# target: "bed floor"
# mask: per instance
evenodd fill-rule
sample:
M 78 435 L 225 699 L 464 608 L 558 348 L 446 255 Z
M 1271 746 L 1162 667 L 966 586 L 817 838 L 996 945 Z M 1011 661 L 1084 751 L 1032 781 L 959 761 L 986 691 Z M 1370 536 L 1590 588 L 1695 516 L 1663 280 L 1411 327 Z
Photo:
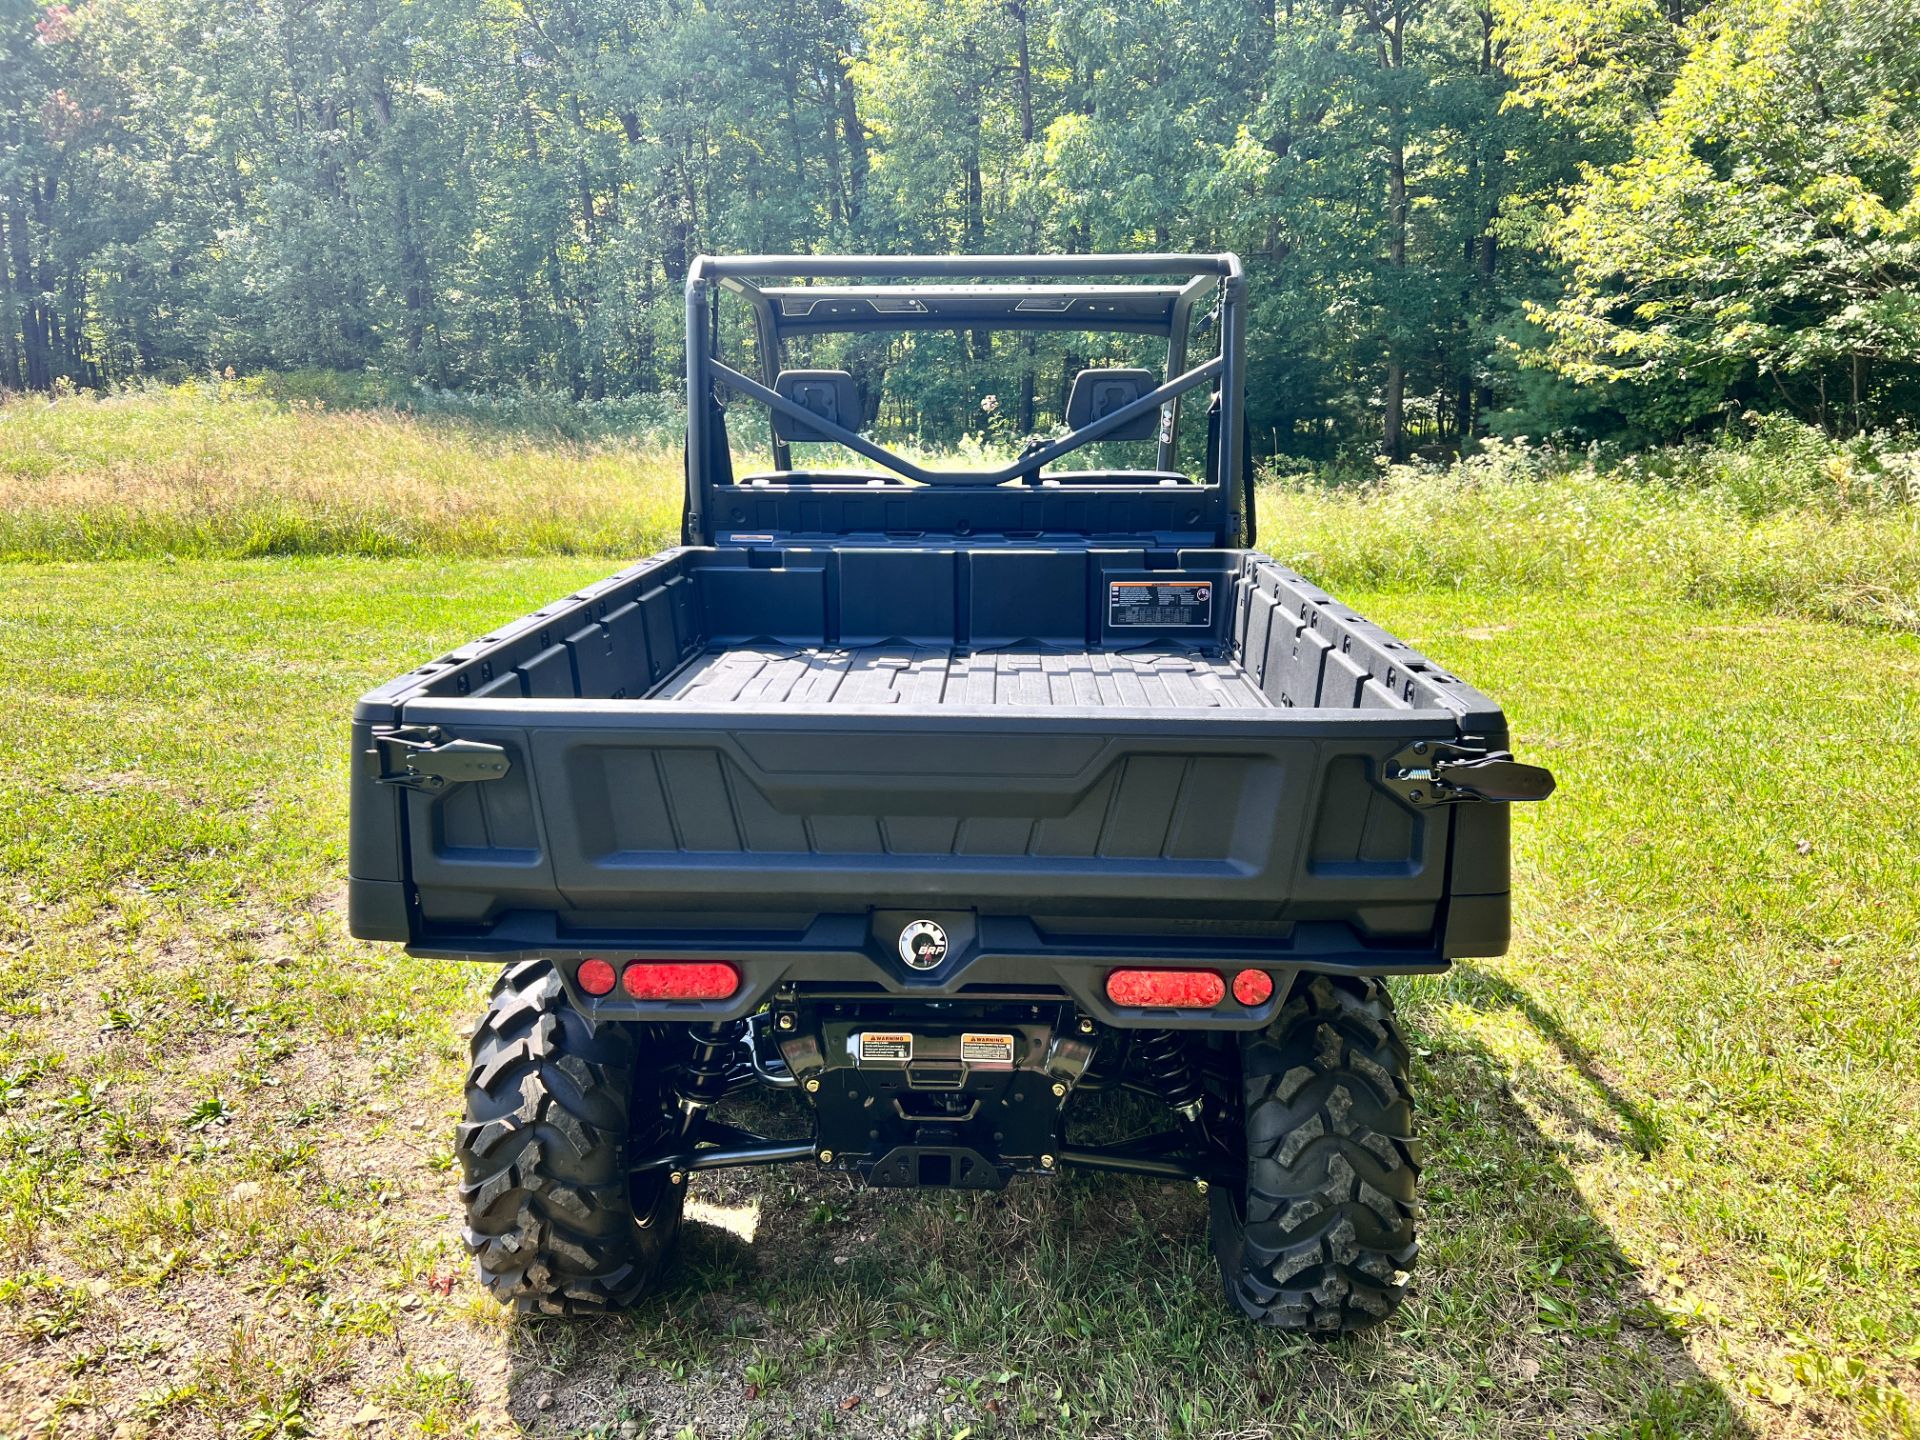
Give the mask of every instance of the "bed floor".
M 1042 708 L 1059 706 L 1162 709 L 1269 708 L 1271 703 L 1233 662 L 1173 646 L 1112 652 L 1061 648 L 975 650 L 897 644 L 853 647 L 758 644 L 728 647 L 697 658 L 652 697 L 707 706 L 730 704 L 883 705 Z

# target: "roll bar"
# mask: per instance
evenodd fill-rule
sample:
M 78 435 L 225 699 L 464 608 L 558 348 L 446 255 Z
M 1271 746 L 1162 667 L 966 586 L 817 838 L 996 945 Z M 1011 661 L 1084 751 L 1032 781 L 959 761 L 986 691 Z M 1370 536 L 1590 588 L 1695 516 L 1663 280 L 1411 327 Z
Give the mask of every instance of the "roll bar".
M 1238 256 L 1224 252 L 1215 254 L 1157 254 L 921 256 L 814 256 L 806 255 L 700 256 L 693 261 L 688 274 L 689 287 L 707 280 L 754 277 L 797 278 L 878 279 L 924 276 L 1182 276 L 1216 275 L 1233 280 L 1245 277 Z
M 928 486 L 997 486 L 1024 476 L 1164 405 L 1174 424 L 1163 426 L 1159 449 L 1160 469 L 1171 469 L 1180 397 L 1214 381 L 1220 408 L 1215 470 L 1226 499 L 1226 543 L 1241 534 L 1241 468 L 1244 462 L 1245 271 L 1235 254 L 1215 254 L 912 256 L 700 256 L 690 264 L 686 285 L 688 381 L 686 537 L 709 540 L 704 493 L 712 477 L 710 406 L 716 381 L 781 414 L 805 421 L 809 429 L 909 479 Z M 930 470 L 804 408 L 772 388 L 784 334 L 971 326 L 994 328 L 1141 330 L 1168 335 L 1167 382 L 1134 401 L 991 472 Z M 1175 287 L 1026 285 L 831 288 L 816 302 L 801 289 L 764 289 L 756 280 L 907 280 L 1000 277 L 1031 281 L 1039 277 L 1112 278 L 1168 277 L 1186 282 Z M 716 286 L 742 298 L 752 308 L 764 374 L 757 380 L 715 358 L 710 308 Z M 1203 293 L 1218 289 L 1221 343 L 1217 355 L 1189 369 L 1185 361 L 1191 309 Z M 791 468 L 787 445 L 774 437 L 776 467 Z M 977 307 L 941 315 L 939 307 Z M 986 313 L 995 296 L 1003 310 Z

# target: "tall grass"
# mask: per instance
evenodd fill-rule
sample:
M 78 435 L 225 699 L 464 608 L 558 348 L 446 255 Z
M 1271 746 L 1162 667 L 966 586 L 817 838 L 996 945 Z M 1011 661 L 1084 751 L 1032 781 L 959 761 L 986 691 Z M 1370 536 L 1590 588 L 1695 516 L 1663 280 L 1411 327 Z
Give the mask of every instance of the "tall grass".
M 1799 426 L 1769 423 L 1747 438 L 1663 450 L 1612 462 L 1499 442 L 1458 465 L 1389 467 L 1370 480 L 1330 484 L 1314 475 L 1274 476 L 1262 489 L 1260 547 L 1334 588 L 1521 590 L 1683 597 L 1705 603 L 1742 602 L 1789 612 L 1920 631 L 1920 450 L 1902 450 L 1895 441 L 1837 443 Z
M 151 554 L 247 556 L 326 553 L 368 555 L 641 554 L 677 539 L 679 456 L 656 439 L 572 440 L 487 415 L 484 419 L 381 409 L 337 409 L 320 399 L 279 395 L 254 382 L 213 382 L 123 392 L 112 396 L 14 397 L 0 403 L 0 559 L 124 558 Z
M 633 436 L 619 434 L 618 411 L 588 405 L 564 424 L 567 401 L 533 395 L 521 401 L 426 396 L 405 412 L 328 376 L 148 388 L 109 396 L 16 397 L 0 401 L 0 561 L 144 556 L 645 554 L 677 538 L 680 506 L 678 436 L 641 413 L 658 402 L 633 402 Z M 1798 425 L 1770 420 L 1721 440 L 1617 458 L 1498 442 L 1461 464 L 1400 466 L 1365 474 L 1268 475 L 1260 490 L 1260 546 L 1331 588 L 1496 589 L 1685 596 L 1920 631 L 1920 447 L 1885 437 L 1839 443 Z
M 684 420 L 684 404 L 675 396 L 652 394 L 576 399 L 560 391 L 530 388 L 503 392 L 477 392 L 436 389 L 377 374 L 308 369 L 251 376 L 239 384 L 271 399 L 333 409 L 392 410 L 426 418 L 462 421 L 484 428 L 573 441 L 678 444 Z

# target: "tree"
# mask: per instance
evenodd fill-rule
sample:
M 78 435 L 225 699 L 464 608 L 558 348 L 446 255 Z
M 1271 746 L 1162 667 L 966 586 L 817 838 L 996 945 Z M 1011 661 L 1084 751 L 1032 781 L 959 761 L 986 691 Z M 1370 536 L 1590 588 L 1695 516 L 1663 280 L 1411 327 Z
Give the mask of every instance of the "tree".
M 1549 339 L 1543 360 L 1579 384 L 1611 387 L 1648 429 L 1671 429 L 1714 413 L 1726 403 L 1777 404 L 1828 428 L 1847 429 L 1910 414 L 1920 380 L 1920 202 L 1914 160 L 1920 129 L 1920 67 L 1910 43 L 1920 16 L 1912 0 L 1719 0 L 1672 30 L 1679 60 L 1670 88 L 1644 107 L 1622 159 L 1587 166 L 1545 233 L 1546 244 L 1568 270 L 1564 295 L 1530 308 Z M 1636 96 L 1652 87 L 1622 82 Z

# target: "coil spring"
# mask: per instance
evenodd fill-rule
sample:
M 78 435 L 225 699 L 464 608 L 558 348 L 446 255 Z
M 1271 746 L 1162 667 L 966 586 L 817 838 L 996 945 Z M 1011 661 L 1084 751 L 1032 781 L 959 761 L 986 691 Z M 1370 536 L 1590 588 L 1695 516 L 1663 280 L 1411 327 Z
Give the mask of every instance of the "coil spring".
M 1203 1102 L 1203 1094 L 1189 1061 L 1185 1044 L 1177 1034 L 1169 1030 L 1142 1031 L 1135 1042 L 1135 1062 L 1146 1082 L 1176 1110 L 1190 1117 L 1197 1115 Z
M 736 1024 L 715 1024 L 704 1032 L 695 1032 L 692 1037 L 692 1051 L 679 1076 L 678 1092 L 684 1108 L 693 1109 L 710 1107 L 725 1098 L 734 1064 Z

